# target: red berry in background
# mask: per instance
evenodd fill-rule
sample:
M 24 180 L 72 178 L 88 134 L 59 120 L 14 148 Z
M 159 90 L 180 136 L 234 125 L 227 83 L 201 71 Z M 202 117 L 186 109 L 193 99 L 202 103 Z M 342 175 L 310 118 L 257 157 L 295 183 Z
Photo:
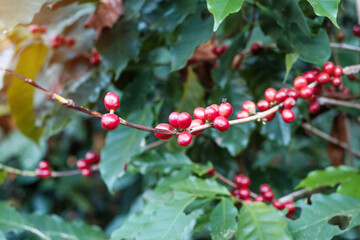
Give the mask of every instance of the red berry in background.
M 320 73 L 317 77 L 317 83 L 321 84 L 325 84 L 329 82 L 330 81 L 330 77 L 329 74 L 324 72 L 325 73 Z
M 214 46 L 212 50 L 212 51 L 215 55 L 219 57 L 220 56 L 223 54 L 225 49 L 224 49 L 220 46 Z
M 346 95 L 350 95 L 350 89 L 348 87 L 344 87 L 340 89 L 340 92 Z
M 205 110 L 205 114 L 206 118 L 208 121 L 212 121 L 218 116 L 218 112 L 215 108 L 210 106 L 211 107 L 207 107 Z
M 195 57 L 190 58 L 187 62 L 187 65 L 190 65 L 195 63 L 196 61 Z
M 86 162 L 91 164 L 95 164 L 100 162 L 100 155 L 92 151 L 88 151 L 85 156 L 85 160 Z
M 194 119 L 194 121 L 193 119 L 189 128 L 191 129 L 195 127 L 197 127 L 203 125 L 204 125 L 204 121 L 203 121 L 199 119 Z M 198 131 L 192 132 L 193 135 L 197 135 L 201 134 L 204 130 L 200 130 Z
M 289 109 L 293 108 L 296 104 L 296 100 L 294 98 L 290 97 L 288 97 L 284 102 L 284 108 Z
M 177 112 L 172 112 L 169 116 L 168 120 L 171 126 L 175 128 L 178 128 L 178 119 L 180 114 Z
M 120 124 L 120 120 L 118 116 L 115 114 L 109 113 L 104 115 L 103 115 L 101 119 L 101 124 L 104 129 L 108 130 L 112 130 L 116 129 L 119 125 Z
M 310 70 L 315 76 L 316 76 L 322 72 L 320 68 L 315 67 Z
M 265 120 L 269 122 L 270 121 L 271 121 L 275 118 L 276 114 L 276 112 L 272 113 L 268 115 L 265 117 L 264 118 Z
M 218 111 L 218 115 L 221 116 L 225 117 L 227 119 L 231 116 L 233 112 L 233 108 L 231 104 L 225 102 L 221 104 L 220 105 Z
M 274 207 L 280 210 L 283 210 L 284 208 L 284 204 L 278 200 L 276 200 L 272 203 L 273 207 Z
M 308 101 L 311 103 L 316 101 L 318 97 L 316 96 L 318 95 L 313 94 L 309 99 L 308 97 Z
M 41 170 L 45 170 L 50 168 L 50 166 L 48 162 L 44 160 L 42 162 L 41 160 L 38 166 L 39 169 Z
M 163 123 L 161 123 L 159 124 L 154 128 L 168 130 L 172 130 L 172 128 L 169 124 Z M 158 133 L 154 133 L 157 138 L 162 139 L 168 139 L 172 137 L 172 135 Z
M 242 109 L 250 113 L 255 113 L 256 111 L 256 107 L 255 103 L 249 100 L 245 101 L 242 105 Z
M 318 112 L 320 110 L 320 106 L 318 102 L 314 102 L 310 104 L 308 108 L 310 114 L 314 114 Z
M 269 103 L 270 101 L 270 103 L 275 101 L 275 96 L 277 92 L 274 88 L 269 88 L 267 89 L 266 89 L 264 93 L 265 98 Z
M 239 195 L 241 199 L 246 199 L 250 197 L 250 190 L 246 188 L 241 188 L 239 191 Z
M 270 186 L 267 184 L 262 184 L 261 186 L 260 184 L 259 190 L 260 194 L 264 195 L 266 192 L 270 192 L 272 191 Z
M 290 123 L 294 121 L 295 119 L 295 115 L 292 110 L 288 109 L 284 109 L 282 113 L 280 114 L 282 114 L 282 118 L 285 123 Z
M 336 88 L 333 86 L 329 86 L 326 90 L 327 92 L 331 92 L 332 93 L 336 92 Z
M 347 74 L 347 78 L 351 81 L 355 81 L 356 79 L 356 75 L 352 74 L 348 75 Z
M 250 178 L 244 175 L 240 174 L 239 174 L 234 177 L 234 181 L 239 187 L 243 188 L 247 188 L 249 187 L 251 182 L 250 183 Z
M 314 94 L 319 95 L 321 93 L 322 89 L 322 85 L 317 85 L 313 88 Z
M 214 119 L 213 124 L 214 128 L 221 132 L 223 132 L 227 130 L 228 130 L 229 126 L 229 122 L 226 118 L 222 116 L 219 116 Z
M 101 58 L 97 56 L 92 56 L 90 59 L 90 64 L 94 66 L 99 66 L 101 62 Z
M 219 63 L 218 65 L 218 61 L 214 61 L 213 64 L 212 68 L 213 67 L 214 68 L 218 67 Z
M 83 159 L 81 159 L 77 161 L 77 168 L 79 169 L 83 169 L 88 168 L 88 163 Z
M 182 129 L 184 129 L 188 128 L 191 124 L 192 119 L 190 114 L 186 112 L 183 112 L 179 114 L 178 120 L 177 124 L 178 122 L 178 127 Z
M 285 91 L 278 91 L 275 96 L 275 101 L 278 103 L 280 103 L 284 101 L 288 96 L 287 97 L 287 92 Z
M 34 34 L 39 32 L 39 27 L 37 25 L 33 24 L 32 23 L 29 27 L 29 31 Z
M 251 48 L 250 49 L 252 54 L 255 55 L 260 55 L 262 53 L 263 49 L 263 47 L 261 43 L 257 42 L 253 42 L 251 45 Z
M 240 190 L 241 189 L 235 188 L 231 190 L 232 197 L 233 196 L 236 198 L 240 199 L 240 192 L 239 194 Z
M 40 26 L 38 29 L 39 33 L 43 34 L 46 33 L 47 29 L 47 27 L 45 26 Z
M 331 80 L 331 84 L 334 86 L 340 86 L 342 83 L 342 81 L 340 77 L 333 77 Z
M 343 31 L 339 31 L 336 33 L 336 37 L 337 41 L 341 43 L 345 39 L 345 35 Z
M 188 132 L 183 132 L 179 134 L 177 138 L 177 141 L 180 146 L 187 146 L 192 142 L 192 138 L 193 138 L 192 134 Z
M 206 174 L 206 175 L 210 176 L 214 175 L 215 171 L 215 170 L 216 169 L 212 168 L 209 170 L 208 171 Z
M 270 109 L 270 103 L 268 101 L 264 100 L 261 100 L 257 102 L 257 107 L 259 111 L 265 111 L 269 109 Z
M 211 104 L 213 105 L 210 105 L 210 107 L 213 107 L 216 111 L 217 113 L 219 110 L 219 105 L 215 104 Z
M 65 45 L 69 47 L 72 47 L 75 43 L 76 42 L 75 38 L 71 37 L 67 37 L 66 39 L 65 37 Z
M 294 88 L 298 90 L 302 89 L 303 87 L 307 86 L 308 82 L 306 78 L 301 76 L 299 76 L 295 78 L 294 83 Z
M 343 74 L 343 70 L 341 66 L 336 66 L 334 67 L 333 76 L 336 77 L 341 77 Z
M 269 201 L 269 202 L 273 200 L 274 196 L 273 192 L 271 191 L 267 191 L 269 192 L 266 192 L 263 194 L 265 201 Z
M 308 71 L 304 73 L 303 76 L 307 81 L 307 83 L 311 83 L 316 81 L 316 76 L 313 72 L 309 71 Z
M 299 98 L 300 94 L 298 90 L 294 89 L 289 89 L 287 92 L 287 96 L 295 99 L 296 100 Z
M 81 169 L 81 175 L 85 177 L 87 177 L 91 176 L 92 172 L 93 171 L 89 168 L 83 168 L 85 169 Z
M 305 86 L 307 87 L 303 87 L 300 91 L 300 97 L 304 99 L 310 98 L 313 94 L 314 92 L 312 88 Z
M 357 24 L 358 25 L 354 25 L 353 29 L 351 30 L 353 30 L 353 34 L 358 37 L 360 37 L 360 26 Z
M 328 73 L 326 74 L 332 75 L 334 71 L 335 67 L 335 65 L 331 62 L 326 62 L 323 66 L 323 72 Z
M 284 208 L 288 209 L 288 213 L 293 213 L 295 211 L 295 207 L 293 202 L 292 201 L 288 201 L 290 202 L 287 202 L 284 204 Z
M 205 110 L 205 109 L 201 107 L 198 107 L 194 109 L 193 114 L 194 119 L 199 119 L 203 121 L 206 121 Z
M 48 169 L 36 169 L 35 172 L 36 176 L 40 178 L 46 178 L 51 177 L 51 171 Z
M 245 111 L 246 110 L 242 110 L 238 112 L 236 116 L 237 119 L 241 119 L 246 118 L 250 116 L 249 112 Z
M 264 196 L 260 195 L 257 195 L 255 198 L 255 202 L 265 202 L 265 200 Z
M 244 203 L 249 204 L 253 202 L 254 201 L 250 198 L 246 198 L 245 200 L 244 198 Z
M 115 93 L 114 92 L 110 92 L 106 94 L 104 98 L 104 102 L 105 108 L 109 111 L 114 110 L 112 111 L 116 111 L 119 108 L 120 104 L 120 100 L 119 96 Z

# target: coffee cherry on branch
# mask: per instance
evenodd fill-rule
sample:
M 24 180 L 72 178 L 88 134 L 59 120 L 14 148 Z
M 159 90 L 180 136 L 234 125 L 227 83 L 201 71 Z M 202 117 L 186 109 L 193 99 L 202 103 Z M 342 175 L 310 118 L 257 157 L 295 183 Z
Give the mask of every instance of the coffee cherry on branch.
M 336 33 L 336 37 L 337 41 L 341 43 L 345 39 L 345 35 L 343 31 L 339 31 Z
M 240 174 L 239 174 L 234 177 L 234 182 L 241 188 L 249 188 L 251 181 L 250 183 L 250 178 L 244 175 Z
M 315 85 L 317 86 L 313 87 L 314 94 L 319 95 L 321 93 L 322 89 L 322 85 Z
M 284 205 L 284 208 L 287 209 L 288 209 L 288 213 L 292 213 L 295 212 L 295 207 L 293 202 L 292 201 L 288 201 L 290 202 L 286 202 Z
M 246 199 L 250 197 L 250 190 L 246 188 L 241 188 L 239 191 L 239 197 L 242 199 Z
M 278 200 L 276 200 L 272 203 L 272 207 L 273 206 L 279 210 L 283 210 L 284 208 L 284 204 Z
M 281 90 L 277 92 L 275 96 L 275 100 L 277 103 L 281 103 L 288 97 L 287 95 L 287 91 L 283 90 Z
M 83 159 L 79 159 L 77 162 L 77 168 L 79 169 L 83 169 L 88 168 L 88 163 Z
M 232 189 L 231 192 L 232 196 L 238 199 L 240 199 L 240 189 L 236 188 Z
M 229 122 L 226 118 L 222 116 L 219 116 L 214 119 L 213 124 L 214 128 L 221 132 L 223 132 L 227 130 L 228 130 L 229 126 Z
M 30 24 L 32 25 L 28 25 L 30 26 L 28 27 L 30 32 L 33 34 L 39 33 L 39 27 L 35 24 Z
M 210 105 L 210 107 L 213 107 L 216 111 L 218 114 L 219 110 L 219 105 L 215 104 L 211 104 L 213 105 Z
M 193 119 L 189 128 L 190 129 L 203 125 L 204 125 L 204 121 L 200 119 L 194 119 L 194 121 Z M 197 135 L 201 134 L 204 130 L 200 130 L 198 131 L 192 132 L 193 135 Z
M 257 195 L 255 198 L 255 202 L 265 202 L 265 200 L 264 196 L 260 195 Z
M 39 169 L 41 170 L 45 170 L 50 168 L 50 166 L 48 162 L 44 160 L 40 161 L 40 162 L 38 166 Z
M 255 114 L 256 110 L 256 106 L 255 103 L 249 100 L 245 101 L 242 105 L 242 109 L 250 113 L 251 114 Z
M 214 46 L 212 50 L 212 51 L 215 55 L 219 57 L 225 53 L 228 47 L 227 45 L 223 45 L 225 46 L 220 47 L 222 46 Z
M 208 121 L 212 121 L 218 116 L 218 112 L 215 108 L 210 106 L 211 107 L 207 107 L 205 110 L 205 114 L 206 118 Z
M 310 98 L 307 99 L 309 102 L 310 103 L 317 101 L 317 97 L 318 99 L 317 95 L 313 94 Z
M 270 103 L 275 101 L 275 96 L 277 92 L 274 88 L 269 88 L 267 89 L 266 89 L 264 93 L 265 98 L 269 103 L 270 101 Z
M 106 94 L 104 98 L 104 102 L 105 108 L 109 111 L 115 111 L 119 108 L 120 104 L 120 99 L 118 95 L 117 94 L 113 92 L 110 92 Z
M 309 87 L 306 86 L 304 87 L 300 90 L 300 97 L 304 99 L 310 98 L 313 94 L 313 89 Z
M 293 108 L 296 104 L 296 100 L 294 98 L 290 97 L 288 97 L 284 102 L 284 108 L 289 109 Z
M 51 177 L 51 170 L 49 169 L 36 169 L 35 171 L 35 175 L 40 178 L 46 178 Z
M 250 116 L 249 112 L 245 111 L 246 110 L 242 110 L 238 112 L 236 116 L 237 119 L 241 119 L 246 118 Z
M 314 102 L 310 104 L 308 108 L 310 114 L 314 114 L 318 112 L 320 110 L 320 106 L 318 102 Z
M 330 75 L 334 75 L 333 74 L 335 68 L 335 65 L 331 62 L 326 62 L 323 66 L 323 72 L 324 72 Z
M 84 177 L 88 177 L 92 175 L 92 171 L 88 166 L 87 168 L 81 169 L 81 175 Z
M 356 75 L 352 74 L 348 75 L 347 74 L 347 78 L 351 81 L 355 81 L 356 79 Z
M 329 74 L 324 72 L 325 73 L 320 73 L 317 77 L 317 83 L 320 84 L 325 84 L 329 82 L 330 81 L 330 77 Z
M 206 175 L 211 176 L 213 176 L 215 172 L 215 170 L 216 169 L 212 168 L 209 170 L 208 171 L 206 174 Z
M 92 51 L 92 56 L 90 58 L 90 64 L 94 66 L 99 66 L 101 62 L 101 57 L 99 53 L 94 49 Z
M 250 198 L 247 198 L 243 200 L 244 203 L 249 204 L 253 202 L 254 201 Z
M 296 77 L 294 81 L 294 87 L 295 89 L 300 90 L 304 87 L 307 86 L 308 82 L 306 78 L 305 77 L 299 76 L 300 77 Z
M 169 116 L 168 120 L 171 126 L 175 128 L 178 128 L 178 119 L 180 114 L 177 112 L 172 112 Z
M 282 113 L 282 118 L 285 123 L 290 123 L 294 121 L 295 119 L 295 115 L 292 110 L 288 109 L 284 109 Z
M 336 66 L 334 67 L 333 76 L 336 77 L 341 77 L 343 74 L 343 70 L 341 66 Z
M 348 87 L 344 87 L 340 89 L 340 92 L 346 95 L 350 95 L 350 89 Z
M 203 121 L 206 121 L 205 110 L 205 109 L 201 107 L 198 107 L 194 109 L 193 114 L 194 119 L 199 119 Z
M 275 118 L 276 114 L 276 112 L 275 112 L 273 113 L 272 113 L 268 115 L 265 117 L 263 118 L 267 121 L 270 122 L 271 121 Z
M 333 86 L 337 86 L 336 87 L 341 85 L 342 83 L 342 81 L 340 77 L 334 77 L 331 79 L 331 83 Z
M 109 113 L 104 115 L 103 115 L 101 119 L 101 124 L 104 129 L 108 130 L 112 130 L 116 129 L 119 125 L 120 124 L 120 120 L 118 116 L 115 114 Z
M 193 137 L 191 133 L 187 132 L 183 132 L 179 134 L 177 138 L 177 141 L 180 146 L 188 146 L 192 141 Z
M 179 114 L 178 121 L 177 123 L 179 128 L 184 129 L 188 128 L 191 124 L 192 119 L 190 114 L 186 112 L 183 112 Z
M 304 73 L 303 76 L 307 81 L 308 84 L 316 81 L 316 76 L 313 72 L 309 71 L 308 71 Z
M 96 164 L 100 162 L 100 155 L 92 151 L 88 151 L 85 156 L 85 161 L 90 164 Z
M 253 55 L 260 55 L 263 51 L 263 47 L 261 43 L 257 42 L 253 42 L 251 45 L 250 50 Z
M 322 72 L 320 68 L 316 67 L 315 67 L 310 70 L 315 76 L 316 76 Z
M 270 103 L 268 101 L 264 100 L 261 100 L 257 102 L 257 109 L 260 111 L 265 111 L 269 109 L 270 109 Z
M 264 195 L 266 192 L 270 192 L 272 191 L 271 187 L 267 184 L 262 184 L 261 186 L 260 184 L 259 190 L 260 194 Z
M 225 102 L 221 104 L 220 105 L 218 111 L 218 115 L 221 116 L 225 117 L 227 119 L 231 116 L 233 112 L 233 108 L 231 104 Z
M 300 94 L 298 90 L 294 89 L 289 89 L 287 92 L 287 96 L 295 99 L 296 100 L 299 98 Z
M 353 34 L 358 37 L 360 37 L 360 27 L 357 23 L 356 26 L 355 24 L 353 28 L 352 31 L 353 29 Z
M 264 192 L 266 193 L 262 194 L 264 197 L 265 201 L 271 202 L 274 198 L 274 195 L 272 191 L 267 191 L 269 192 Z
M 159 129 L 168 130 L 172 130 L 172 128 L 169 124 L 163 123 L 159 123 L 161 124 L 158 124 L 155 128 Z M 154 134 L 157 138 L 165 140 L 166 139 L 168 139 L 172 137 L 172 135 L 158 133 L 154 133 Z

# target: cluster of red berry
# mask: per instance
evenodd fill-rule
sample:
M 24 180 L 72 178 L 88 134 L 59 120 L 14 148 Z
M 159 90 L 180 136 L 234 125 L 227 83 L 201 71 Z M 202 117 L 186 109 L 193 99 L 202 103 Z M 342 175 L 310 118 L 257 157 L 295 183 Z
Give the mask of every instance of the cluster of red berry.
M 31 24 L 29 27 L 29 31 L 33 34 L 42 34 L 46 33 L 47 29 L 47 27 L 45 26 L 39 26 L 35 24 Z
M 82 171 L 81 172 L 82 176 L 87 177 L 91 175 L 92 174 L 91 165 L 96 164 L 98 164 L 100 161 L 100 156 L 94 152 L 90 151 L 88 152 L 87 152 L 84 159 L 79 159 L 77 162 L 77 168 Z
M 40 178 L 46 178 L 51 177 L 51 173 L 50 166 L 48 162 L 44 160 L 41 160 L 39 164 L 37 169 L 35 171 L 36 176 Z
M 118 116 L 114 113 L 120 106 L 120 100 L 119 96 L 115 93 L 114 92 L 110 92 L 105 95 L 104 99 L 104 103 L 105 107 L 111 113 L 104 114 L 101 119 L 101 124 L 104 129 L 108 130 L 112 130 L 116 129 L 119 125 L 120 124 L 120 120 Z
M 51 40 L 51 48 L 56 49 L 57 49 L 63 46 L 71 47 L 75 44 L 76 40 L 72 37 L 68 37 L 61 35 L 55 35 Z
M 163 123 L 158 124 L 156 128 L 160 129 L 169 130 L 173 130 L 173 128 L 183 130 L 189 130 L 195 127 L 199 126 L 204 125 L 206 121 L 210 123 L 212 121 L 214 128 L 221 132 L 226 131 L 229 127 L 229 123 L 228 118 L 232 115 L 233 109 L 231 105 L 224 100 L 220 105 L 214 104 L 206 108 L 198 107 L 194 109 L 193 114 L 194 120 L 189 113 L 185 112 L 180 113 L 176 112 L 172 112 L 169 116 L 169 124 Z M 178 144 L 182 146 L 188 146 L 192 142 L 193 136 L 191 135 L 199 135 L 204 131 L 202 130 L 191 133 L 187 131 L 183 131 L 178 135 L 177 140 Z M 155 133 L 155 136 L 160 139 L 168 139 L 172 137 L 172 135 L 161 134 L 159 133 Z
M 257 195 L 253 200 L 251 197 L 251 193 L 249 189 L 251 181 L 250 180 L 247 176 L 240 174 L 235 176 L 234 181 L 237 186 L 239 187 L 232 189 L 231 193 L 234 197 L 238 199 L 242 199 L 245 203 L 260 202 L 268 202 L 272 203 L 272 206 L 280 210 L 287 209 L 288 209 L 287 217 L 289 217 L 294 213 L 295 209 L 295 207 L 292 201 L 287 202 L 283 203 L 278 200 L 274 200 L 274 195 L 271 188 L 268 184 L 262 184 L 259 188 L 260 195 Z

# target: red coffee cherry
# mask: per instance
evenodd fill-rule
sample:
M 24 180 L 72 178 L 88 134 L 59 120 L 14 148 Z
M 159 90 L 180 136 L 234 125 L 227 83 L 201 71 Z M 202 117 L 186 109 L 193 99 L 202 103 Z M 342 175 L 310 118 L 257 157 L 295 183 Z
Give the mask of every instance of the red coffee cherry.
M 295 78 L 294 83 L 294 88 L 298 90 L 302 89 L 303 87 L 307 86 L 308 82 L 306 78 L 301 76 L 299 76 Z
M 257 42 L 253 42 L 251 45 L 251 53 L 254 55 L 260 55 L 262 53 L 263 49 L 263 47 L 261 43 Z
M 197 127 L 203 125 L 204 125 L 204 121 L 199 119 L 194 119 L 194 121 L 193 119 L 189 128 L 191 129 L 195 127 Z M 192 132 L 193 135 L 197 135 L 201 134 L 204 130 L 200 130 L 198 131 Z
M 347 74 L 347 78 L 351 81 L 355 81 L 356 79 L 356 75 L 352 74 L 348 75 Z
M 358 37 L 360 37 L 360 27 L 358 24 L 354 26 L 352 30 L 353 30 L 353 34 Z
M 101 61 L 101 57 L 99 53 L 94 49 L 92 51 L 92 55 L 90 59 L 90 63 L 94 66 L 96 66 L 100 65 Z
M 169 116 L 168 120 L 171 126 L 175 128 L 178 128 L 178 119 L 180 114 L 177 112 L 172 112 Z
M 287 92 L 287 96 L 295 99 L 296 100 L 299 98 L 300 94 L 298 90 L 294 89 L 289 89 Z
M 206 175 L 211 176 L 213 176 L 215 172 L 215 170 L 216 169 L 212 168 L 206 173 Z
M 241 199 L 246 199 L 250 197 L 250 190 L 246 188 L 241 188 L 239 191 L 239 195 Z
M 203 121 L 206 121 L 205 110 L 205 109 L 201 107 L 198 107 L 194 109 L 193 114 L 194 119 L 199 119 Z
M 326 90 L 327 92 L 331 92 L 332 93 L 336 92 L 336 88 L 333 86 L 329 86 Z
M 316 81 L 316 76 L 312 71 L 308 71 L 304 73 L 303 76 L 307 81 L 307 83 L 311 83 Z
M 231 116 L 233 112 L 233 108 L 231 104 L 225 102 L 221 104 L 220 105 L 218 111 L 218 115 L 221 116 L 225 117 L 227 119 Z
M 250 178 L 247 177 L 247 176 L 240 174 L 239 174 L 234 177 L 234 182 L 241 188 L 249 188 L 251 181 L 250 183 Z
M 114 110 L 112 111 L 116 111 L 119 108 L 120 104 L 120 100 L 119 96 L 115 93 L 114 92 L 110 92 L 106 94 L 104 98 L 104 102 L 105 108 L 109 111 Z
M 284 101 L 288 96 L 287 97 L 287 92 L 285 91 L 278 91 L 275 96 L 275 99 L 277 103 L 280 103 Z
M 49 169 L 36 169 L 35 172 L 36 176 L 40 178 L 46 178 L 51 177 L 51 170 Z
M 270 101 L 270 103 L 275 101 L 275 96 L 277 92 L 274 88 L 269 88 L 267 89 L 266 89 L 264 93 L 265 98 L 269 103 Z
M 346 95 L 350 95 L 350 89 L 348 87 L 344 87 L 340 89 L 340 92 Z
M 249 100 L 245 101 L 242 105 L 242 109 L 252 114 L 254 114 L 256 111 L 256 107 L 255 103 Z
M 254 201 L 250 198 L 247 198 L 243 200 L 244 203 L 249 204 L 253 202 Z
M 323 66 L 323 71 L 328 74 L 331 75 L 333 74 L 335 67 L 335 65 L 331 62 L 326 62 Z
M 95 164 L 100 162 L 100 155 L 92 151 L 88 151 L 85 156 L 85 161 L 89 164 Z
M 184 129 L 188 128 L 191 124 L 192 119 L 190 114 L 186 112 L 183 112 L 179 114 L 178 121 L 178 127 L 182 129 Z
M 324 72 L 325 73 L 320 73 L 317 77 L 317 83 L 321 84 L 325 84 L 329 82 L 330 81 L 330 77 L 329 74 Z
M 187 132 L 183 132 L 179 134 L 177 138 L 177 141 L 180 146 L 188 146 L 192 141 L 193 137 L 191 133 Z
M 216 111 L 217 113 L 219 110 L 219 105 L 215 104 L 211 104 L 213 105 L 210 105 L 210 107 L 213 107 Z
M 289 109 L 293 108 L 296 104 L 296 100 L 294 98 L 290 97 L 288 97 L 284 102 L 284 108 Z
M 265 117 L 263 118 L 267 121 L 270 122 L 271 121 L 275 118 L 276 114 L 276 112 L 275 112 L 273 113 L 272 113 L 268 115 Z
M 273 192 L 271 191 L 267 191 L 269 192 L 265 192 L 263 195 L 266 202 L 267 201 L 271 202 L 273 200 L 274 196 Z
M 257 195 L 255 198 L 255 202 L 265 202 L 265 200 L 264 196 L 260 195 Z
M 210 106 L 211 107 L 207 107 L 205 110 L 205 114 L 206 118 L 208 121 L 212 121 L 218 116 L 218 112 L 215 108 Z
M 341 77 L 343 74 L 343 70 L 341 66 L 336 66 L 334 67 L 333 76 L 336 77 Z
M 67 37 L 66 39 L 65 37 L 65 45 L 69 47 L 72 47 L 75 43 L 76 42 L 75 38 L 71 37 Z
M 293 202 L 292 201 L 288 201 L 290 202 L 287 202 L 284 204 L 284 208 L 288 209 L 288 213 L 293 213 L 295 211 L 295 207 Z
M 238 199 L 240 199 L 240 189 L 236 188 L 232 189 L 231 192 L 232 196 L 233 196 Z
M 288 109 L 284 109 L 282 113 L 282 118 L 285 123 L 290 123 L 294 121 L 295 119 L 295 115 L 292 110 Z
M 308 108 L 310 114 L 314 114 L 318 112 L 320 110 L 320 106 L 318 102 L 314 102 L 310 104 Z
M 77 161 L 77 168 L 79 169 L 83 169 L 88 168 L 88 163 L 83 159 L 81 159 Z
M 169 124 L 163 123 L 161 123 L 159 124 L 154 128 L 168 130 L 172 130 L 172 128 Z M 168 139 L 172 137 L 172 135 L 158 133 L 154 133 L 157 138 L 162 139 Z
M 42 170 L 46 170 L 50 168 L 50 166 L 48 162 L 44 160 L 42 162 L 41 160 L 38 166 L 39 169 Z
M 42 34 L 46 33 L 47 29 L 47 27 L 45 26 L 40 26 L 38 29 L 39 33 Z
M 336 37 L 337 41 L 341 43 L 345 39 L 345 35 L 343 31 L 339 31 L 336 33 Z
M 278 200 L 275 200 L 272 204 L 274 207 L 280 210 L 283 210 L 284 208 L 284 204 Z
M 270 109 L 270 103 L 268 101 L 264 100 L 260 100 L 259 102 L 258 100 L 257 107 L 259 111 L 265 111 L 269 109 Z
M 259 190 L 260 194 L 264 195 L 266 192 L 270 192 L 272 191 L 270 186 L 267 184 L 262 184 L 261 186 L 260 184 Z
M 322 72 L 320 68 L 315 67 L 310 70 L 315 76 L 316 76 Z
M 308 97 L 308 101 L 311 103 L 316 101 L 317 99 L 317 95 L 313 94 L 309 99 Z
M 215 55 L 219 57 L 224 54 L 227 49 L 227 47 L 223 48 L 225 47 L 218 46 L 214 46 L 212 50 L 212 51 Z
M 109 113 L 104 115 L 103 115 L 101 119 L 101 124 L 104 129 L 108 130 L 112 130 L 116 129 L 119 125 L 120 124 L 120 120 L 118 116 L 115 114 Z
M 38 33 L 39 31 L 39 27 L 37 25 L 33 24 L 30 24 L 32 25 L 28 25 L 30 26 L 28 27 L 30 32 L 34 34 Z
M 317 85 L 313 88 L 314 94 L 319 95 L 321 93 L 322 89 L 322 85 Z
M 312 88 L 305 86 L 307 87 L 303 87 L 300 91 L 300 97 L 304 99 L 310 98 L 313 94 L 314 93 Z
M 246 110 L 242 110 L 238 112 L 236 116 L 237 120 L 238 119 L 246 118 L 250 116 L 249 112 L 245 111 Z
M 229 122 L 226 118 L 222 116 L 219 116 L 214 119 L 213 124 L 214 128 L 221 132 L 223 132 L 227 130 L 228 130 L 229 126 Z
M 340 77 L 333 77 L 331 80 L 331 84 L 334 86 L 340 86 L 342 83 L 342 81 Z
M 81 169 L 81 175 L 84 177 L 88 177 L 92 175 L 92 170 L 89 168 L 83 168 L 85 169 Z

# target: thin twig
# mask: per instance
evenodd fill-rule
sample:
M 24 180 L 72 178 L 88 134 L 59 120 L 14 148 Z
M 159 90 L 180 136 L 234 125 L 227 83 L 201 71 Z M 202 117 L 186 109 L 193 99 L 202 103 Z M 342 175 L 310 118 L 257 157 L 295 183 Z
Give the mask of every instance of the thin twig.
M 356 109 L 360 109 L 360 104 L 346 101 L 339 100 L 323 97 L 319 97 L 318 100 L 319 104 L 322 105 L 326 105 L 326 104 L 330 105 L 339 106 L 348 107 Z
M 354 65 L 348 66 L 343 68 L 343 73 L 346 75 L 357 74 L 360 70 L 360 64 L 356 65 Z
M 346 143 L 342 142 L 335 138 L 320 130 L 314 127 L 307 123 L 302 123 L 301 126 L 305 129 L 322 138 L 332 143 L 345 149 L 348 149 L 349 147 L 350 146 Z M 360 152 L 356 150 L 352 149 L 350 150 L 352 153 L 352 154 L 359 158 L 360 158 Z
M 346 139 L 348 146 L 348 150 L 347 148 L 349 161 L 349 166 L 354 166 L 353 159 L 353 155 L 351 151 L 352 147 L 351 134 L 351 130 L 350 125 L 349 118 L 344 114 L 345 125 Z
M 358 47 L 344 43 L 332 43 L 334 42 L 330 43 L 331 48 L 337 48 L 345 50 L 353 51 L 358 52 L 360 52 L 360 47 Z

